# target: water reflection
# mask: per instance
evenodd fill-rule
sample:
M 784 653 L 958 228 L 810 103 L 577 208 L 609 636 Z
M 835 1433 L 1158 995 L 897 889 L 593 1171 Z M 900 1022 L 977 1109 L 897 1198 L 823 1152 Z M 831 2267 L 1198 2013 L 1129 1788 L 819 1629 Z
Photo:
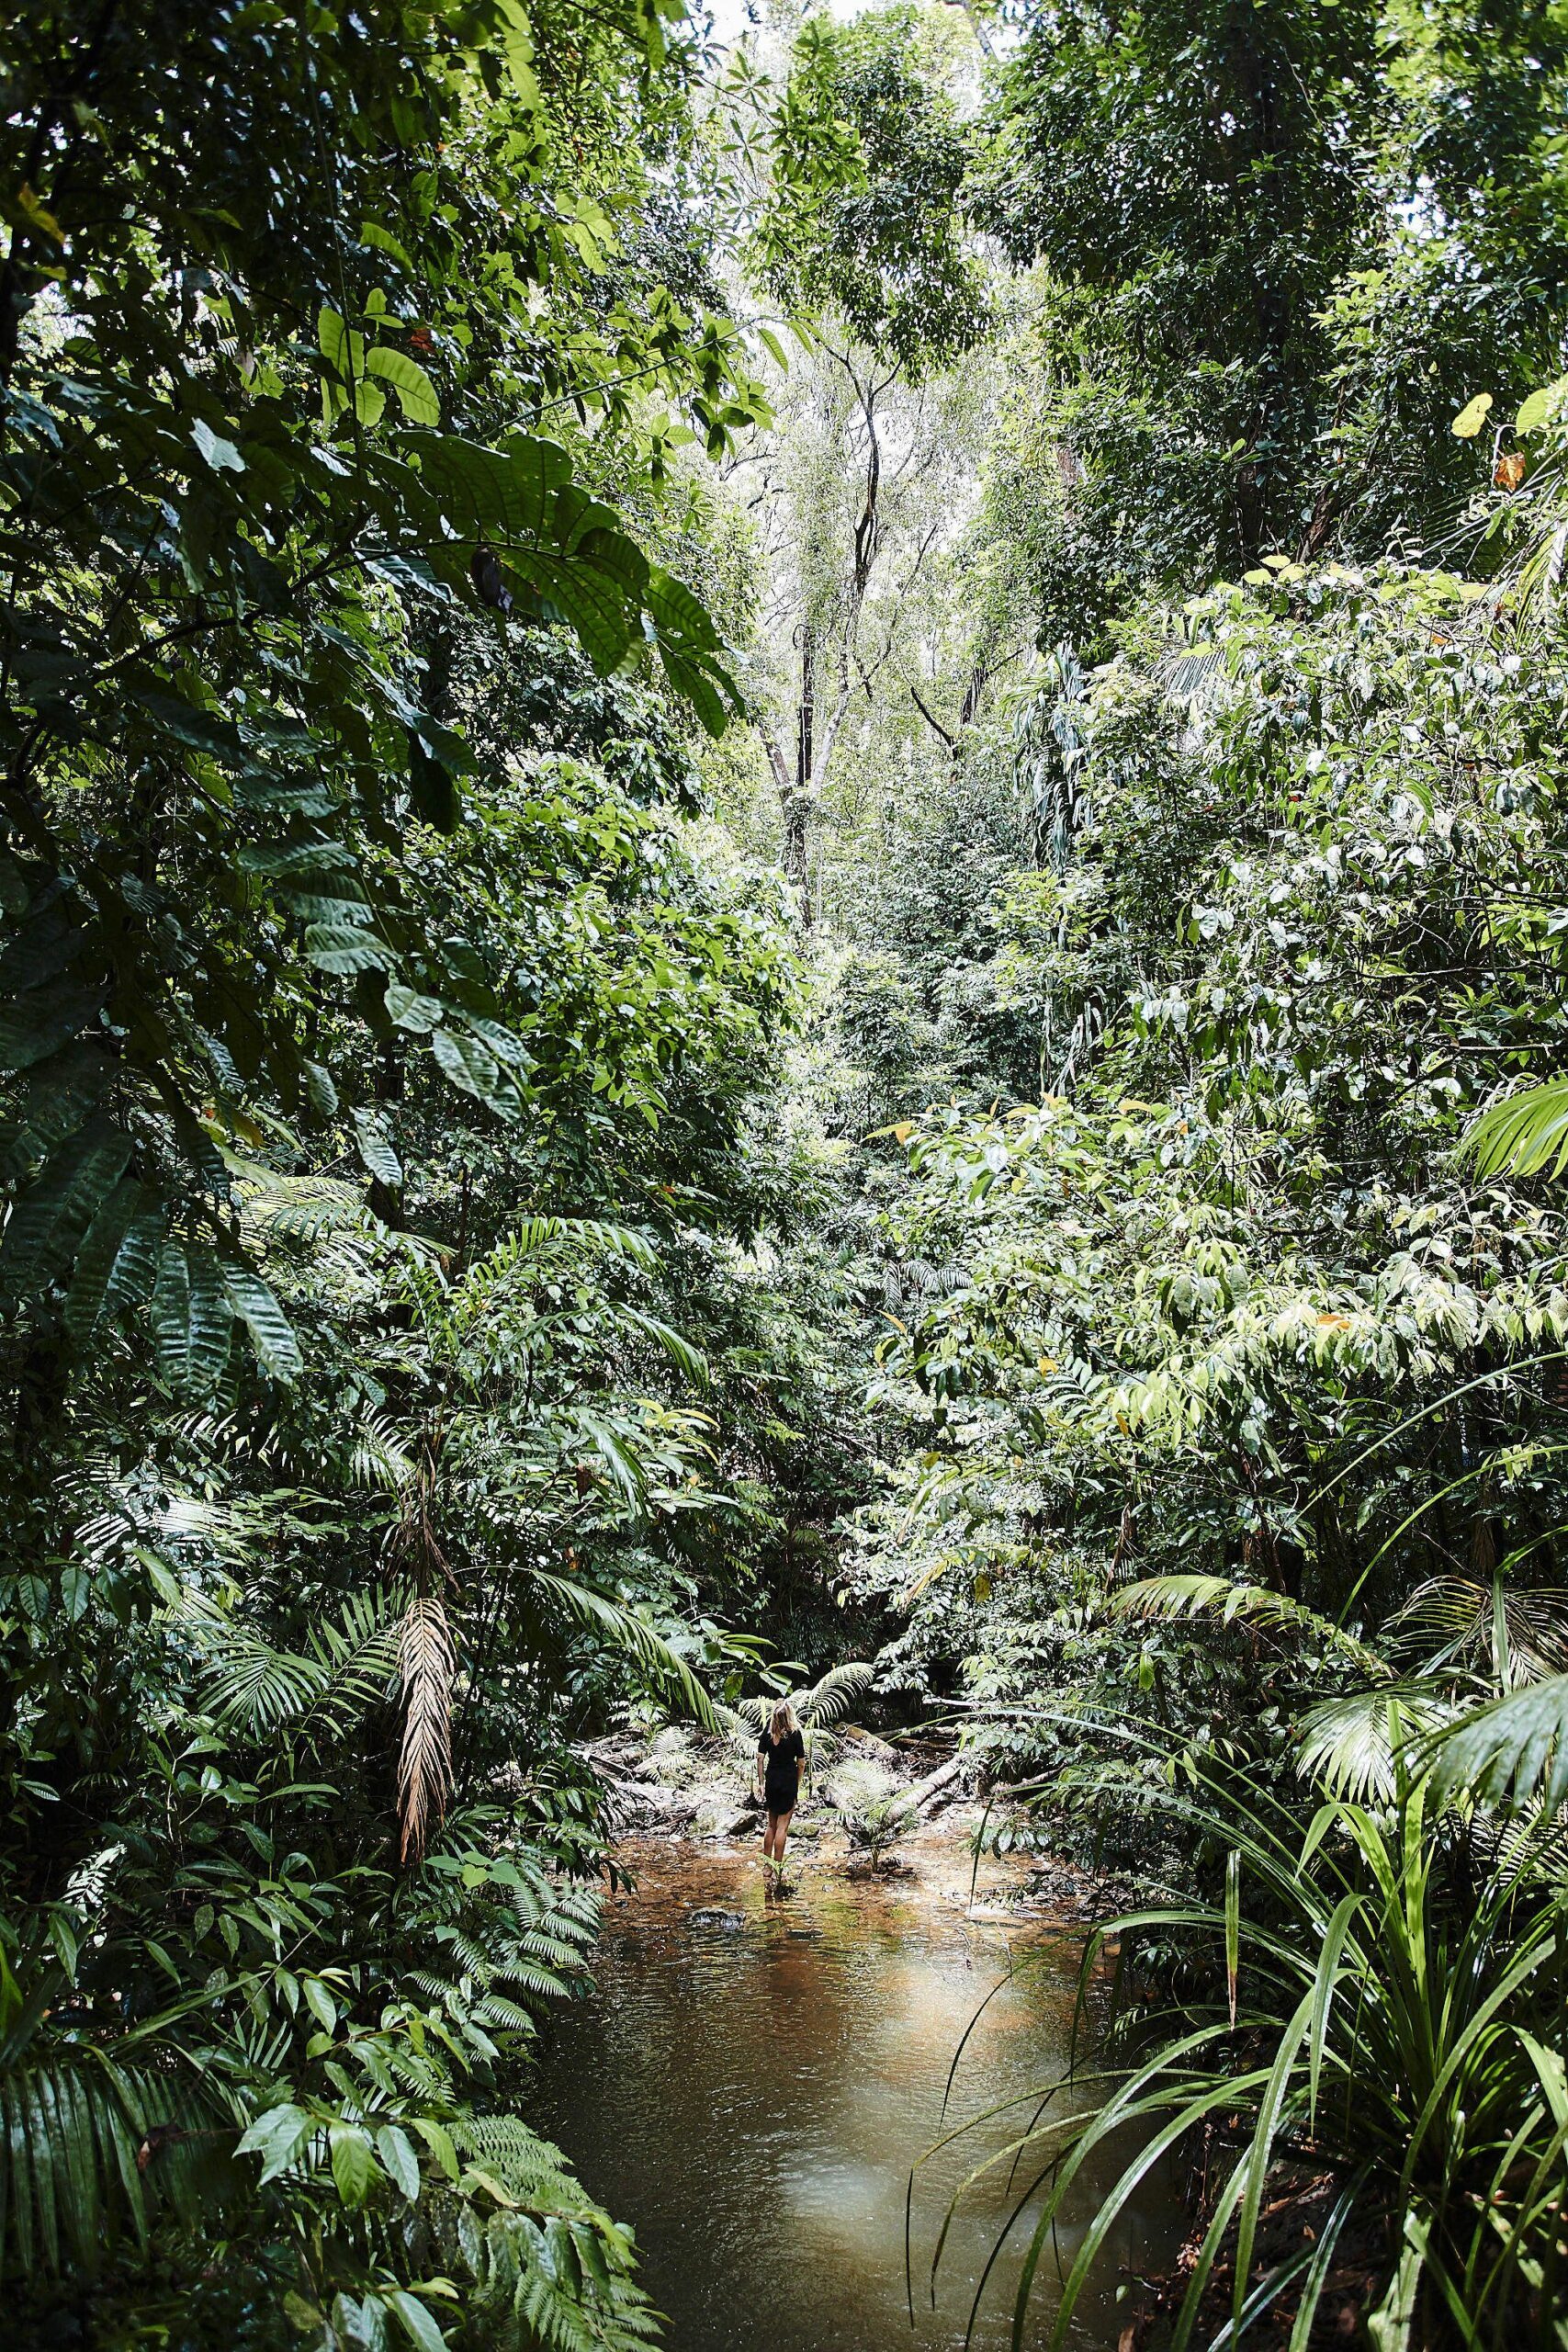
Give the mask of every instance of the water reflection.
M 971 1922 L 923 1887 L 858 1887 L 810 1871 L 793 1901 L 767 1906 L 753 1857 L 718 1849 L 655 1848 L 636 1856 L 637 1892 L 608 1907 L 594 1996 L 552 2025 L 532 2107 L 534 2120 L 570 2154 L 590 2191 L 637 2232 L 648 2288 L 669 2318 L 671 2352 L 956 2352 L 999 2223 L 1023 2191 L 1000 2165 L 965 2206 L 950 2234 L 931 2310 L 931 2255 L 953 2188 L 1033 2112 L 1027 2094 L 1061 2069 L 1071 2025 L 1079 1942 Z M 987 2288 L 972 2341 L 985 2352 L 1009 2345 L 1017 2267 L 1033 2215 L 1027 2209 Z M 1010 2101 L 1012 2107 L 919 2172 L 913 2207 L 915 2328 L 905 2298 L 905 2205 L 909 2169 L 946 2128 Z M 1115 2347 L 1120 2325 L 1111 2283 L 1084 2315 L 1074 2342 Z M 1043 2344 L 1055 2309 L 1054 2264 L 1042 2263 L 1026 2343 Z M 944 2127 L 940 2117 L 949 2065 L 976 2007 L 1010 1966 L 1019 1972 L 987 2005 L 959 2063 Z M 1057 2233 L 1063 2263 L 1070 2263 L 1092 2197 Z M 705 1905 L 741 1913 L 739 1929 L 691 1919 Z M 1143 2248 L 1124 2233 L 1117 2254 L 1130 2260 Z

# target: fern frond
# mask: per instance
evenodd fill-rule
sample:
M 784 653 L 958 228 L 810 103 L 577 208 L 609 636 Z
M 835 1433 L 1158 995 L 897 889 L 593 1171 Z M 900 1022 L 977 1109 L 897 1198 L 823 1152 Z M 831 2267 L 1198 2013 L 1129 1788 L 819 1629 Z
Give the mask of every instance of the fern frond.
M 532 2036 L 538 2029 L 538 2022 L 533 2013 L 521 2004 L 491 1991 L 476 2004 L 474 2013 L 479 2023 L 494 2031 L 509 2031 Z
M 825 1733 L 829 1726 L 844 1719 L 855 1699 L 863 1695 L 874 1678 L 875 1668 L 871 1662 L 851 1660 L 835 1667 L 815 1685 L 798 1687 L 788 1694 L 803 1727 L 816 1734 Z M 765 1692 L 741 1698 L 733 1710 L 725 1709 L 718 1726 L 739 1738 L 746 1729 L 760 1736 L 769 1725 L 776 1700 Z

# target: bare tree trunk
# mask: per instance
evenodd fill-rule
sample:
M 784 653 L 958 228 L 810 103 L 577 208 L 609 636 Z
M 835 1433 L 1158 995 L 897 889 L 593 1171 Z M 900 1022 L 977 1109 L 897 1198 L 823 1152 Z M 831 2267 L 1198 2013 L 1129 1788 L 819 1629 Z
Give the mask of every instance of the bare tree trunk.
M 838 687 L 830 715 L 821 724 L 818 707 L 818 647 L 815 624 L 807 617 L 800 630 L 800 676 L 793 774 L 778 743 L 770 737 L 764 741 L 780 802 L 783 832 L 782 864 L 796 902 L 802 929 L 809 929 L 813 919 L 808 872 L 812 818 L 826 785 L 829 764 L 851 700 L 851 654 L 878 553 L 881 535 L 879 506 L 882 462 L 876 414 L 876 400 L 886 386 L 874 381 L 863 387 L 855 379 L 855 387 L 867 434 L 865 484 L 862 511 L 854 530 L 843 631 L 838 652 Z

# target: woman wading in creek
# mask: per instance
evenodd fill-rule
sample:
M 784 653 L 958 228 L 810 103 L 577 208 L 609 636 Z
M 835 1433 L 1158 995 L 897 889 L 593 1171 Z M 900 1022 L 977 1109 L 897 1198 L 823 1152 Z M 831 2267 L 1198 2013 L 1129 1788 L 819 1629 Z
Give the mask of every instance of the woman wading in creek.
M 757 1780 L 766 1814 L 763 1845 L 764 1869 L 771 1868 L 782 1881 L 786 1840 L 792 1815 L 798 1799 L 800 1780 L 805 1768 L 806 1753 L 804 1739 L 792 1704 L 782 1698 L 773 1710 L 770 1724 L 758 1740 Z

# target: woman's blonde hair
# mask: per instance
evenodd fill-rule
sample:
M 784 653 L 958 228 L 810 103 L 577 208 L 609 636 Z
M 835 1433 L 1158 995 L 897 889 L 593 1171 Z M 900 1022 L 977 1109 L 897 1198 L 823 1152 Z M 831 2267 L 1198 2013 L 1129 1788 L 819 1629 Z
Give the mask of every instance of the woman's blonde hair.
M 793 1704 L 787 1698 L 780 1698 L 773 1709 L 770 1724 L 770 1735 L 775 1742 L 798 1730 L 799 1724 Z

